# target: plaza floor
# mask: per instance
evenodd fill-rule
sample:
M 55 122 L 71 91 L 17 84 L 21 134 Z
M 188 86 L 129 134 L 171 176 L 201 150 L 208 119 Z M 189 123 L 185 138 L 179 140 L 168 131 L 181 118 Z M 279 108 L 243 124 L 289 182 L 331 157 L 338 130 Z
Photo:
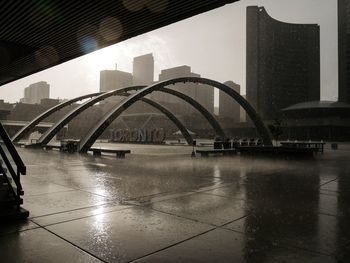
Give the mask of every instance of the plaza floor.
M 317 155 L 314 160 L 290 160 L 236 157 L 190 158 L 192 147 L 176 146 L 146 146 L 125 144 L 116 146 L 125 149 L 131 149 L 132 153 L 124 159 L 117 159 L 112 156 L 94 157 L 90 155 L 69 154 L 35 149 L 18 149 L 28 168 L 28 175 L 22 178 L 25 193 L 23 207 L 30 211 L 30 218 L 24 222 L 11 222 L 0 225 L 0 262 L 300 262 L 350 262 L 350 147 L 341 147 L 337 150 L 326 149 L 325 153 Z

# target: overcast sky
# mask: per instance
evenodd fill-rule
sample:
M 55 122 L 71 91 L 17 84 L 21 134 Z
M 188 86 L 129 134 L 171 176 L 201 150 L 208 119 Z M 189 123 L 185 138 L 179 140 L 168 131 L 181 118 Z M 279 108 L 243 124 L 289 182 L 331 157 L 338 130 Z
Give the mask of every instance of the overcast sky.
M 338 71 L 337 45 L 337 0 L 242 0 L 240 1 L 182 21 L 95 52 L 0 87 L 0 97 L 6 101 L 17 102 L 23 95 L 23 91 L 29 84 L 40 81 L 46 81 L 51 85 L 50 98 L 71 98 L 99 90 L 99 70 L 114 69 L 116 63 L 120 70 L 132 72 L 132 58 L 147 53 L 153 53 L 155 60 L 155 81 L 161 69 L 184 65 L 192 66 L 192 71 L 206 77 L 222 82 L 231 80 L 241 85 L 242 94 L 245 94 L 245 84 L 246 6 L 253 5 L 264 6 L 269 14 L 274 18 L 282 21 L 294 23 L 316 23 L 320 25 L 321 53 L 321 100 L 337 100 Z

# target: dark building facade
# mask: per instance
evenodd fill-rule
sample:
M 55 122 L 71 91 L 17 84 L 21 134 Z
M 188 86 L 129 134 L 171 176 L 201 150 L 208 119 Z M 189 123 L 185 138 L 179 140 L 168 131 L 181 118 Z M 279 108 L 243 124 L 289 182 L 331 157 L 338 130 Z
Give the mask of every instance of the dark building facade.
M 350 1 L 346 0 L 338 0 L 338 64 L 339 62 L 338 69 L 339 88 L 338 101 L 350 103 Z
M 247 8 L 247 19 L 246 82 L 246 87 L 247 99 L 265 120 L 270 120 L 278 118 L 279 110 L 294 104 L 302 102 L 320 99 L 320 33 L 318 24 L 291 24 L 278 21 L 269 16 L 263 7 L 251 6 Z
M 240 121 L 240 105 L 228 95 L 224 92 L 223 91 L 219 91 L 219 117 L 221 122 L 224 126 L 225 127 L 231 127 L 233 123 L 239 123 Z M 239 94 L 240 94 L 240 85 L 237 84 L 232 81 L 227 81 L 223 83 L 228 86 L 234 90 Z

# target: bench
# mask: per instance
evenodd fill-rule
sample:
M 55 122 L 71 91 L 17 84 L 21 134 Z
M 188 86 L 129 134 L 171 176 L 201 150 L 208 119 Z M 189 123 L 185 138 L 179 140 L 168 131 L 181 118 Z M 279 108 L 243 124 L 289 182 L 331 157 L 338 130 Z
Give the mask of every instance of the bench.
M 284 141 L 280 142 L 280 144 L 285 147 L 294 148 L 304 148 L 313 149 L 315 153 L 319 152 L 323 153 L 324 151 L 324 147 L 325 143 L 323 142 L 314 141 L 304 142 L 303 141 L 301 142 Z
M 202 156 L 206 157 L 210 155 L 208 154 L 219 154 L 228 155 L 232 155 L 237 153 L 237 150 L 235 149 L 205 149 L 201 150 L 196 150 L 196 153 L 198 153 Z
M 90 148 L 89 151 L 92 151 L 94 156 L 101 156 L 102 152 L 109 153 L 115 153 L 117 158 L 125 158 L 125 154 L 130 153 L 132 152 L 129 150 L 120 150 L 108 149 L 94 148 Z
M 43 147 L 45 150 L 51 150 L 56 149 L 61 150 L 62 147 L 59 145 L 47 145 Z

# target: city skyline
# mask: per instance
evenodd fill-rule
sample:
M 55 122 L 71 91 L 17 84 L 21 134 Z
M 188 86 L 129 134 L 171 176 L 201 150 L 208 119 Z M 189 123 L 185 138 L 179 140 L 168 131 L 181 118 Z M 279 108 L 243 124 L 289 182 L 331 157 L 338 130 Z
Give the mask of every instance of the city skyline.
M 337 96 L 337 34 L 336 1 L 295 1 L 291 4 L 286 1 L 241 1 L 191 18 L 117 44 L 28 77 L 0 87 L 1 97 L 10 102 L 18 101 L 25 87 L 34 82 L 42 80 L 50 83 L 52 90 L 51 94 L 53 98 L 73 97 L 91 92 L 99 91 L 99 71 L 112 69 L 117 62 L 119 70 L 132 72 L 132 57 L 149 53 L 153 53 L 155 62 L 155 77 L 159 74 L 161 69 L 185 65 L 191 66 L 195 72 L 199 73 L 204 77 L 215 79 L 222 82 L 231 80 L 241 85 L 243 94 L 245 94 L 245 7 L 252 5 L 263 5 L 271 15 L 280 20 L 295 23 L 319 23 L 321 28 L 321 99 L 335 100 Z M 221 30 L 216 30 L 218 26 Z

